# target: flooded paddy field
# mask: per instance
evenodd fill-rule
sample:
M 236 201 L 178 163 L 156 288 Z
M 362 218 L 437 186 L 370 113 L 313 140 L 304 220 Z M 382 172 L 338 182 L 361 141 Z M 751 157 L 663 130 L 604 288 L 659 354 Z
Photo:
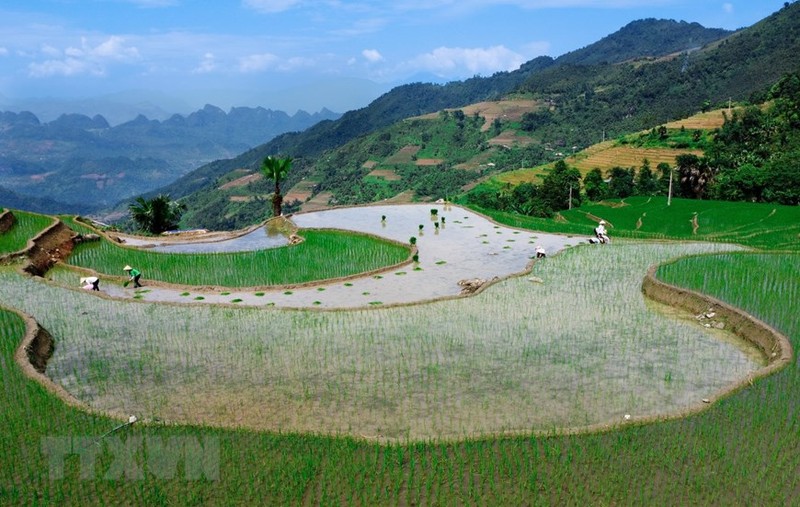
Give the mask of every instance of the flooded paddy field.
M 648 266 L 680 255 L 737 249 L 731 246 L 693 243 L 638 243 L 621 241 L 605 247 L 581 246 L 535 263 L 530 274 L 501 280 L 476 296 L 392 307 L 371 306 L 331 311 L 234 306 L 153 304 L 95 297 L 85 292 L 25 278 L 1 269 L 0 297 L 36 317 L 59 340 L 47 374 L 91 407 L 163 420 L 273 430 L 344 434 L 382 440 L 449 438 L 508 432 L 542 431 L 619 423 L 628 414 L 633 420 L 681 412 L 748 376 L 765 364 L 752 348 L 735 339 L 720 339 L 689 316 L 667 315 L 645 303 L 640 284 Z M 528 250 L 545 235 L 499 231 L 490 225 L 468 228 L 473 251 L 488 242 L 498 256 L 511 249 L 527 265 Z M 420 254 L 449 255 L 445 248 L 438 253 L 435 242 L 454 226 L 474 219 L 448 215 L 446 230 L 420 241 Z M 403 285 L 405 292 L 424 293 L 425 278 Z M 504 239 L 525 238 L 504 249 L 502 240 L 490 241 L 491 234 Z M 400 275 L 386 276 L 381 281 L 414 280 Z M 383 228 L 379 215 L 391 215 L 377 211 L 374 227 Z M 412 235 L 405 227 L 396 235 Z

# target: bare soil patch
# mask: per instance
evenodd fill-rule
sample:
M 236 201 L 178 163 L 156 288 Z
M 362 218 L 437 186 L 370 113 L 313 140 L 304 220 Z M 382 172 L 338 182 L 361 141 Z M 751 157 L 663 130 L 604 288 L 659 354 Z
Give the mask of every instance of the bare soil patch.
M 244 186 L 252 182 L 263 178 L 263 175 L 259 173 L 251 173 L 238 178 L 222 185 L 218 188 L 221 190 Z
M 414 155 L 415 155 L 420 151 L 421 147 L 413 145 L 407 145 L 399 150 L 394 154 L 387 158 L 385 161 L 386 164 L 395 164 L 412 163 Z
M 396 172 L 390 169 L 376 169 L 371 171 L 368 175 L 374 177 L 381 178 L 388 181 L 397 181 L 402 179 Z
M 509 100 L 482 102 L 474 104 L 461 108 L 448 109 L 448 111 L 453 111 L 459 109 L 467 116 L 471 116 L 476 113 L 485 119 L 482 131 L 488 131 L 496 118 L 502 121 L 519 121 L 526 112 L 531 112 L 541 108 L 544 104 L 536 100 L 526 99 L 519 100 Z M 438 118 L 439 112 L 414 117 L 413 119 L 422 119 L 433 120 Z
M 311 198 L 318 183 L 318 181 L 307 179 L 303 179 L 290 189 L 284 196 L 284 202 L 291 202 L 295 200 L 302 202 L 304 202 Z
M 435 159 L 429 158 L 427 159 L 419 159 L 416 161 L 416 165 L 419 166 L 435 166 L 440 164 L 444 162 L 446 160 L 442 159 Z
M 305 212 L 310 211 L 314 211 L 331 208 L 332 206 L 327 202 L 333 197 L 332 193 L 327 191 L 323 191 L 314 196 L 310 199 L 304 202 L 301 207 L 301 211 Z
M 268 194 L 264 194 L 256 196 L 254 195 L 242 196 L 230 196 L 229 199 L 230 202 L 250 202 L 258 198 L 265 199 L 269 199 L 270 195 Z
M 724 123 L 724 113 L 731 117 L 733 112 L 726 109 L 721 109 L 697 114 L 685 119 L 674 121 L 666 124 L 666 128 L 678 129 L 682 128 L 691 129 L 712 130 L 721 127 Z
M 640 167 L 644 159 L 648 160 L 652 168 L 663 162 L 674 165 L 676 157 L 681 154 L 693 154 L 699 156 L 703 155 L 702 150 L 693 150 L 662 148 L 641 148 L 630 146 L 613 146 L 611 142 L 605 142 L 595 146 L 567 159 L 567 163 L 578 168 L 584 174 L 595 168 L 605 171 L 614 167 Z

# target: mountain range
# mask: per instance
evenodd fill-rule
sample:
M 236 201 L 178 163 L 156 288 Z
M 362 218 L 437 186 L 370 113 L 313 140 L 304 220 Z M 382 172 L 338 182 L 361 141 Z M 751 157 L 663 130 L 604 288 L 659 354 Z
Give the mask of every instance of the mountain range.
M 19 201 L 29 197 L 46 197 L 40 210 L 54 213 L 80 210 L 85 213 L 107 208 L 120 201 L 169 183 L 187 172 L 214 160 L 232 157 L 250 148 L 264 143 L 284 132 L 303 130 L 319 121 L 337 119 L 340 115 L 325 109 L 313 114 L 301 110 L 290 116 L 284 112 L 260 108 L 232 108 L 227 113 L 218 107 L 208 105 L 186 116 L 176 114 L 162 121 L 149 119 L 143 115 L 113 127 L 102 115 L 64 114 L 49 122 L 43 123 L 31 112 L 0 112 L 0 186 Z
M 518 168 L 522 162 L 530 166 L 550 161 L 557 154 L 579 150 L 606 139 L 646 129 L 689 116 L 702 109 L 763 100 L 769 88 L 785 74 L 800 68 L 800 5 L 787 3 L 784 8 L 750 27 L 733 32 L 704 28 L 696 23 L 651 19 L 636 21 L 593 44 L 557 58 L 540 57 L 526 63 L 517 70 L 443 85 L 417 83 L 396 87 L 362 109 L 346 112 L 339 120 L 321 122 L 304 131 L 284 134 L 233 159 L 214 161 L 149 194 L 166 193 L 187 204 L 186 224 L 194 227 L 237 228 L 265 218 L 270 187 L 256 175 L 261 160 L 268 155 L 294 157 L 294 167 L 284 184 L 290 197 L 296 196 L 304 207 L 366 202 L 382 199 L 419 200 L 441 198 L 495 172 Z M 459 128 L 453 117 L 443 118 L 440 134 L 433 133 L 431 125 L 412 119 L 443 110 L 466 110 L 469 105 L 480 120 L 463 122 L 463 136 L 441 136 L 449 128 Z M 519 103 L 516 117 L 486 114 L 475 104 L 502 100 Z M 440 191 L 426 194 L 414 188 L 420 181 Z M 434 156 L 433 143 L 449 144 L 436 149 L 445 156 Z M 527 113 L 525 127 L 520 122 Z

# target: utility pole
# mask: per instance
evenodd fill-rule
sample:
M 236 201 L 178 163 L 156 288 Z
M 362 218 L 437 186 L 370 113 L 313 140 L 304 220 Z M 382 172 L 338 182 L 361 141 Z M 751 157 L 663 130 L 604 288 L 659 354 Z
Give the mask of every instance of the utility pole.
M 572 208 L 572 200 L 573 188 L 571 184 L 570 183 L 569 192 L 569 196 L 568 209 L 571 210 Z
M 673 184 L 673 169 L 674 168 L 670 167 L 669 183 L 668 196 L 667 206 L 671 205 L 672 190 Z

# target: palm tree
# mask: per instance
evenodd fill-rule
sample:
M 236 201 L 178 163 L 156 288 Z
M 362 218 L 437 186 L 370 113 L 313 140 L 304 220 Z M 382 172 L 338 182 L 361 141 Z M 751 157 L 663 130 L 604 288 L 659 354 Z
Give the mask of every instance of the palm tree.
M 265 177 L 274 181 L 275 185 L 275 190 L 272 199 L 272 208 L 273 216 L 281 216 L 281 212 L 283 199 L 280 190 L 280 182 L 285 179 L 291 167 L 293 159 L 289 157 L 283 159 L 271 156 L 267 156 L 264 160 L 261 167 L 261 170 Z
M 163 232 L 177 227 L 183 212 L 186 208 L 185 205 L 170 200 L 168 195 L 161 194 L 151 200 L 147 200 L 142 197 L 138 197 L 133 203 L 129 205 L 129 210 L 132 218 L 138 225 L 140 229 L 155 234 L 159 234 Z
M 681 189 L 682 197 L 701 199 L 703 198 L 708 185 L 714 177 L 715 173 L 714 168 L 710 166 L 707 158 L 698 156 L 693 154 L 681 154 L 676 157 L 676 162 L 678 173 L 680 177 L 679 183 Z

